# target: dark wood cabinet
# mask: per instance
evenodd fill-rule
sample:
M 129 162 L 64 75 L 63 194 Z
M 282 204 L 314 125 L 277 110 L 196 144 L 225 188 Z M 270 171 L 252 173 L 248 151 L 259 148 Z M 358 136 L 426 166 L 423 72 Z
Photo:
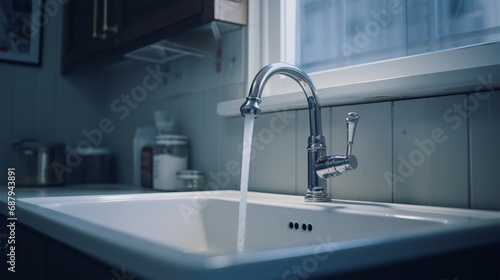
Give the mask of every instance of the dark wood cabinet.
M 62 39 L 61 68 L 61 72 L 66 73 L 85 64 L 85 60 L 92 56 L 97 60 L 106 57 L 112 48 L 112 42 L 109 40 L 104 40 L 100 38 L 94 37 L 94 25 L 96 28 L 96 33 L 102 31 L 103 18 L 96 15 L 103 12 L 103 7 L 102 3 L 95 2 L 97 5 L 94 6 L 94 1 L 89 1 L 73 0 L 64 5 Z
M 45 267 L 46 260 L 45 251 L 46 245 L 44 239 L 23 227 L 16 221 L 8 221 L 6 217 L 0 215 L 1 252 L 0 257 L 1 266 L 0 279 L 43 279 L 46 272 Z M 13 222 L 16 225 L 11 229 L 6 226 Z M 13 239 L 8 239 L 10 235 Z
M 114 267 L 96 260 L 61 243 L 21 223 L 16 222 L 15 229 L 15 243 L 8 245 L 8 239 L 1 236 L 1 249 L 0 260 L 2 264 L 0 272 L 0 279 L 12 280 L 21 279 L 39 280 L 50 279 L 62 279 L 66 280 L 73 279 L 101 279 L 105 280 L 114 279 L 132 279 L 139 280 L 140 278 L 127 271 L 122 267 Z M 15 247 L 15 272 L 9 271 L 9 249 L 11 245 Z M 2 229 L 1 233 L 3 234 L 9 222 L 6 217 L 0 214 L 0 225 Z
M 0 228 L 2 229 L 0 237 L 0 260 L 2 264 L 0 272 L 0 279 L 86 279 L 101 279 L 105 280 L 114 279 L 145 279 L 142 275 L 132 271 L 128 271 L 124 266 L 114 266 L 95 259 L 64 244 L 55 239 L 19 222 L 16 222 L 15 231 L 15 266 L 16 270 L 14 273 L 7 270 L 10 265 L 8 261 L 9 255 L 8 238 L 11 234 L 7 231 L 3 233 L 10 221 L 4 216 L 0 214 Z M 331 275 L 312 279 L 500 279 L 500 243 L 496 242 L 485 245 L 414 259 L 404 260 L 394 263 L 348 272 L 344 274 Z
M 70 0 L 64 7 L 62 42 L 61 72 L 64 74 L 91 64 L 111 62 L 121 57 L 126 53 L 215 20 L 225 21 L 241 25 L 246 25 L 246 1 L 220 0 Z
M 117 24 L 119 30 L 113 38 L 113 47 L 118 48 L 132 43 L 136 40 L 142 39 L 148 35 L 160 32 L 166 27 L 172 26 L 178 23 L 202 13 L 204 8 L 202 0 L 176 1 L 163 1 L 151 0 L 145 1 L 125 0 L 120 2 L 119 8 L 120 12 Z M 148 43 L 152 43 L 156 36 L 152 36 Z

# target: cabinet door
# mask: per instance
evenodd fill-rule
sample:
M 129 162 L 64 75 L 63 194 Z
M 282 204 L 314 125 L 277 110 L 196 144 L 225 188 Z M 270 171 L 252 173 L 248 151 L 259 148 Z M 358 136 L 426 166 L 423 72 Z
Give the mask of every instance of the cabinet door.
M 100 57 L 105 57 L 111 46 L 111 42 L 108 35 L 106 39 L 101 36 L 94 37 L 94 30 L 96 34 L 103 34 L 103 25 L 104 1 L 77 1 L 73 0 L 64 5 L 63 33 L 62 50 L 61 72 L 65 73 L 72 69 L 85 65 L 90 57 L 97 59 Z M 108 20 L 114 20 L 115 17 L 111 11 L 116 10 L 116 1 L 110 1 L 108 11 Z
M 113 38 L 113 48 L 119 48 L 126 45 L 129 50 L 149 44 L 153 43 L 166 37 L 170 33 L 165 29 L 172 27 L 172 32 L 179 32 L 187 28 L 191 19 L 198 24 L 202 22 L 200 17 L 194 18 L 193 17 L 202 13 L 205 5 L 208 6 L 214 1 L 191 0 L 187 1 L 183 0 L 144 0 L 140 1 L 134 0 L 121 0 L 120 4 L 117 22 L 119 29 Z M 178 30 L 175 30 L 176 25 Z
M 100 279 L 104 280 L 115 279 L 130 279 L 139 280 L 136 276 L 127 271 L 123 268 L 118 267 L 114 268 L 100 262 L 57 241 L 50 238 L 46 238 L 46 279 L 56 280 L 57 279 L 82 279 L 91 279 L 95 280 Z
M 207 22 L 213 20 L 214 0 L 89 0 L 70 0 L 64 7 L 62 56 L 61 65 L 61 72 L 64 73 L 81 68 L 92 63 L 106 63 L 118 58 L 128 52 L 163 39 L 172 34 L 188 30 L 188 29 Z M 106 25 L 110 28 L 104 31 Z
M 18 279 L 45 279 L 45 249 L 46 245 L 44 239 L 28 229 L 23 227 L 19 222 L 15 221 L 15 225 L 12 229 L 6 226 L 14 221 L 8 221 L 4 216 L 0 215 L 0 242 L 1 246 L 0 251 L 0 263 L 1 261 L 0 279 L 9 279 L 13 280 Z M 13 265 L 15 272 L 12 272 L 7 269 Z M 11 259 L 16 263 L 8 263 Z M 10 240 L 8 236 L 14 236 Z

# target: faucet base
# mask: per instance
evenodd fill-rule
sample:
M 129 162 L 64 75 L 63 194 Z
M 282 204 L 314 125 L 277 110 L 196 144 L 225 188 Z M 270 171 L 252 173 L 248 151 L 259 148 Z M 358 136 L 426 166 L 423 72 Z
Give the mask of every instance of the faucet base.
M 331 200 L 330 196 L 324 191 L 313 193 L 308 191 L 308 192 L 305 197 L 305 202 L 330 202 Z

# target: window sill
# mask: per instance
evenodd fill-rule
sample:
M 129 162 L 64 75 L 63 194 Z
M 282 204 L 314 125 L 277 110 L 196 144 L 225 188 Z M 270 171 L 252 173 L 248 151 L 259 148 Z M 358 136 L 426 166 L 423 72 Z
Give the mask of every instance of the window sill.
M 314 73 L 310 75 L 318 91 L 318 99 L 321 107 L 385 101 L 483 91 L 500 87 L 500 42 L 480 45 L 405 57 L 326 71 Z M 297 86 L 291 82 L 280 84 L 279 91 L 274 90 L 273 95 L 269 96 L 263 96 L 261 105 L 262 113 L 268 113 L 280 110 L 306 109 L 307 107 L 302 91 L 297 91 Z M 222 116 L 239 116 L 239 109 L 245 98 L 218 103 L 217 113 Z

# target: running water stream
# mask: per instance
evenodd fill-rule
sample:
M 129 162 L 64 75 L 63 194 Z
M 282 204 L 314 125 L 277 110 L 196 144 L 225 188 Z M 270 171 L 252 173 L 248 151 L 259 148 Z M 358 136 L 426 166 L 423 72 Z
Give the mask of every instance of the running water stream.
M 252 138 L 254 126 L 255 115 L 251 114 L 245 115 L 244 134 L 243 142 L 242 163 L 241 173 L 240 190 L 240 194 L 239 217 L 238 224 L 237 247 L 237 252 L 241 254 L 244 250 L 245 234 L 246 219 L 247 199 L 249 172 Z

